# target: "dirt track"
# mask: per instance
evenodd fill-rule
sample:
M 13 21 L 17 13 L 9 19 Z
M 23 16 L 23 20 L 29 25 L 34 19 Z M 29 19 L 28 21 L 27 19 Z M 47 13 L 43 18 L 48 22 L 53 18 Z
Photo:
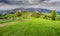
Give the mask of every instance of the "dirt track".
M 0 24 L 0 28 L 1 27 L 12 25 L 16 24 L 22 21 L 14 21 L 16 22 L 11 22 Z M 21 22 L 26 22 L 32 19 L 26 19 Z
M 16 22 L 11 22 L 0 24 L 0 27 L 2 27 L 15 24 L 21 21 L 14 21 Z

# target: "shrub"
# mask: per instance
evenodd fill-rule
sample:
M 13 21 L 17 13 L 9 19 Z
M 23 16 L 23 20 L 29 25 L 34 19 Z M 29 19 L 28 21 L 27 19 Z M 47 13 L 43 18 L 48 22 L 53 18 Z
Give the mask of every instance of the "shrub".
M 9 18 L 15 18 L 17 16 L 14 14 L 9 14 L 3 17 L 6 19 Z
M 40 17 L 40 13 L 34 12 L 33 12 L 31 16 L 37 18 L 39 18 Z

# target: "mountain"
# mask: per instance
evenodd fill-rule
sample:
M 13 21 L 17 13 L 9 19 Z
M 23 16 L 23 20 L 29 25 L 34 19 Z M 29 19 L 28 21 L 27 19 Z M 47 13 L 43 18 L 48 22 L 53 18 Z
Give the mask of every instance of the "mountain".
M 7 14 L 12 14 L 16 13 L 16 10 L 21 10 L 22 12 L 27 11 L 34 12 L 37 11 L 42 12 L 46 13 L 44 12 L 51 13 L 52 10 L 39 8 L 15 8 L 17 9 L 7 10 L 0 10 L 0 14 L 4 14 L 2 15 Z M 60 11 L 58 11 L 57 12 L 60 16 Z

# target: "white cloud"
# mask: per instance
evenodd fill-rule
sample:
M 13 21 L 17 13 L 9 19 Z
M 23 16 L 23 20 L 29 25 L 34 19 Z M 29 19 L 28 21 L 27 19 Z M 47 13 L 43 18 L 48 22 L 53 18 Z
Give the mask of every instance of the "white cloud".
M 60 7 L 56 7 L 50 6 L 49 7 L 47 6 L 37 5 L 33 5 L 29 6 L 31 5 L 28 6 L 24 5 L 26 6 L 20 5 L 22 6 L 16 5 L 3 5 L 5 6 L 0 6 L 0 10 L 8 10 L 18 8 L 41 8 L 53 10 L 57 10 L 60 11 Z
M 16 4 L 15 5 L 6 5 L 6 4 L 0 4 L 0 10 L 9 10 L 9 9 L 15 9 L 15 8 L 46 8 L 46 9 L 56 9 L 56 10 L 60 10 L 60 6 L 53 6 L 49 4 L 48 6 L 48 5 L 43 2 L 41 0 L 6 0 L 6 1 L 13 1 L 13 2 L 16 2 L 16 1 L 23 1 L 24 4 L 26 3 L 26 4 L 36 4 L 37 3 L 38 5 L 16 5 Z M 48 4 L 50 2 L 60 1 L 60 0 L 49 0 L 49 2 L 47 2 Z M 39 2 L 41 1 L 42 3 Z M 47 1 L 47 0 L 46 0 Z M 43 3 L 43 4 L 42 3 Z
M 10 5 L 2 5 L 1 7 L 0 5 L 0 10 L 7 10 L 14 9 L 22 6 Z

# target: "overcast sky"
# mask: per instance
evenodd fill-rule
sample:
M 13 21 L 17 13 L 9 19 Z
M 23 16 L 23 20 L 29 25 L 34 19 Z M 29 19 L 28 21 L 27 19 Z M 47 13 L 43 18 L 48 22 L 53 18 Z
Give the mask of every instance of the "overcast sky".
M 40 8 L 53 9 L 60 10 L 60 0 L 0 0 L 0 10 L 6 10 L 18 8 Z M 57 2 L 57 3 L 56 4 L 56 2 Z

